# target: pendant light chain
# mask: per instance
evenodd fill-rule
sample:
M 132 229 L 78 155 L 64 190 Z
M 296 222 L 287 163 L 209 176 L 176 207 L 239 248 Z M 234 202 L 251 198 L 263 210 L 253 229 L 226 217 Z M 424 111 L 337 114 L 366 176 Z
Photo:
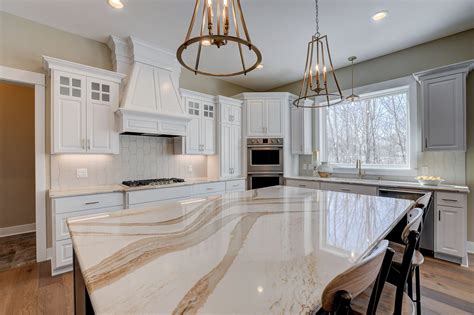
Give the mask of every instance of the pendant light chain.
M 316 30 L 315 37 L 320 37 L 319 26 L 319 0 L 315 0 L 315 20 Z

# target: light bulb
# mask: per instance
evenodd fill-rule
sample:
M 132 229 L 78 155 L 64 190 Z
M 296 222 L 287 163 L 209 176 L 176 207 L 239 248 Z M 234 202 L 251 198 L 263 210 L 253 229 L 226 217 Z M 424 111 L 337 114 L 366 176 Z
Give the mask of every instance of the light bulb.
M 122 9 L 124 6 L 122 2 L 120 1 L 122 0 L 108 0 L 108 4 L 112 7 L 116 9 Z
M 258 64 L 256 68 L 259 69 L 263 69 L 264 68 L 263 64 Z
M 208 0 L 208 6 L 211 7 L 212 5 L 212 0 Z
M 372 20 L 377 21 L 379 21 L 385 18 L 388 14 L 388 12 L 386 11 L 382 11 L 378 12 L 372 16 Z
M 226 0 L 223 1 L 225 7 L 229 6 L 228 5 L 228 1 Z
M 204 46 L 210 46 L 211 44 L 210 40 L 206 39 L 205 39 L 201 41 L 201 44 Z

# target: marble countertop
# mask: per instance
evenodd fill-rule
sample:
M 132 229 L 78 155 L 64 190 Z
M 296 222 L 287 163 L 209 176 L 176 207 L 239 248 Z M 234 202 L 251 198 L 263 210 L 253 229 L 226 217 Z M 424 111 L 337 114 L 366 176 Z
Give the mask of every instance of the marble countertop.
M 373 186 L 377 186 L 395 188 L 404 188 L 437 191 L 457 192 L 462 193 L 469 193 L 470 191 L 467 186 L 451 185 L 445 185 L 441 184 L 438 186 L 428 186 L 422 185 L 417 182 L 408 182 L 385 180 L 368 179 L 348 178 L 342 178 L 336 177 L 326 178 L 306 176 L 289 176 L 285 179 L 304 180 L 323 182 L 338 183 L 353 184 Z
M 406 200 L 282 186 L 266 188 L 185 202 L 172 202 L 148 209 L 119 211 L 105 214 L 69 219 L 68 224 L 75 252 L 96 314 L 134 313 L 179 314 L 185 312 L 189 314 L 304 314 L 319 307 L 322 290 L 332 278 L 351 267 L 370 251 L 401 219 L 412 205 L 411 201 Z
M 92 186 L 82 187 L 77 188 L 65 189 L 49 190 L 49 198 L 57 198 L 78 196 L 85 195 L 101 194 L 105 193 L 120 192 L 128 192 L 142 190 L 156 189 L 173 187 L 180 186 L 184 186 L 208 183 L 218 182 L 222 182 L 236 180 L 240 180 L 247 179 L 244 177 L 237 177 L 233 178 L 218 179 L 206 178 L 201 178 L 186 180 L 185 182 L 173 184 L 157 186 L 152 186 L 130 187 L 121 184 Z

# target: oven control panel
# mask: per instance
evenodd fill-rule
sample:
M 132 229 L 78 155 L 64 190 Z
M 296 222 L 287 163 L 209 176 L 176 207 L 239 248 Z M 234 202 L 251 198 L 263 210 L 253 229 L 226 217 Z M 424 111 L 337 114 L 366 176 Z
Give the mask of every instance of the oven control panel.
M 247 141 L 247 145 L 269 145 L 276 146 L 274 145 L 282 146 L 283 144 L 283 138 L 248 138 Z

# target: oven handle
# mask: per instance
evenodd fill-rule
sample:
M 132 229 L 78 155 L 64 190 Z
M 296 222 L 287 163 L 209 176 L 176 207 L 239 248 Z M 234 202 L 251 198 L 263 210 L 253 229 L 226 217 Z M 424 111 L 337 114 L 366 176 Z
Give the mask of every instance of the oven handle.
M 264 146 L 260 145 L 247 145 L 247 148 L 251 148 L 266 149 L 271 150 L 269 149 L 279 148 L 283 148 L 283 146 L 281 145 L 262 145 Z

